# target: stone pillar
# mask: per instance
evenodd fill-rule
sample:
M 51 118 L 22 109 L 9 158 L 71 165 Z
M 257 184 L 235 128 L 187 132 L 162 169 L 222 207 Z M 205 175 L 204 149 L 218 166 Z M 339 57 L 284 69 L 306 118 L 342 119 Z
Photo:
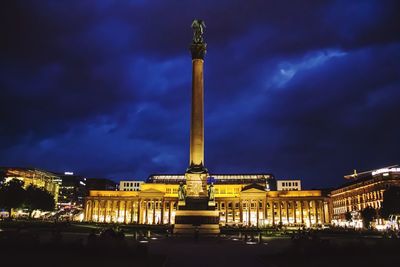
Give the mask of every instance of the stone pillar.
M 251 205 L 252 201 L 250 200 L 248 200 L 248 225 L 251 226 Z
M 304 224 L 304 220 L 303 207 L 303 203 L 304 205 L 303 201 L 300 201 L 300 207 L 301 219 L 301 223 Z
M 84 220 L 87 221 L 89 221 L 91 208 L 91 202 L 90 200 L 86 200 L 85 202 L 85 206 L 86 208 Z
M 191 49 L 192 53 L 192 102 L 191 120 L 190 143 L 190 166 L 204 166 L 204 90 L 203 69 L 205 49 L 205 44 L 201 45 L 192 45 Z M 195 53 L 203 50 L 203 53 Z
M 134 221 L 134 215 L 135 217 L 134 211 L 134 207 L 135 203 L 134 205 L 134 200 L 132 200 L 131 203 L 130 207 L 131 209 L 130 223 L 133 223 Z
M 236 224 L 236 202 L 232 202 L 232 213 L 233 223 Z
M 169 205 L 168 219 L 168 223 L 171 224 L 171 223 L 172 213 L 171 215 L 172 211 L 172 206 L 171 208 L 172 204 L 172 200 L 171 202 L 170 200 Z
M 278 206 L 279 210 L 279 224 L 282 224 L 282 202 L 280 201 L 278 201 L 278 204 L 279 208 Z
M 268 218 L 268 210 L 267 203 L 266 199 L 263 199 L 263 206 L 264 210 L 263 214 L 264 224 L 265 225 Z
M 311 228 L 312 223 L 311 218 L 310 205 L 310 201 L 306 201 L 307 204 L 308 218 L 310 226 Z
M 97 222 L 100 222 L 100 214 L 101 204 L 99 198 L 97 201 L 98 206 L 97 204 L 97 214 L 98 212 Z
M 120 211 L 121 205 L 121 201 L 118 200 L 117 203 L 117 209 L 118 207 L 117 212 L 117 220 L 116 221 L 118 222 L 120 215 L 120 213 L 121 209 Z
M 108 208 L 109 204 L 109 200 L 105 200 L 105 209 L 104 218 L 104 222 L 107 222 Z
M 156 224 L 156 208 L 158 201 L 154 200 L 152 201 L 153 207 L 153 215 L 152 224 Z
M 243 226 L 243 201 L 240 200 L 239 205 L 239 212 L 240 214 L 239 213 L 240 217 L 240 222 Z
M 91 200 L 91 207 L 90 216 L 89 220 L 92 221 L 93 221 L 94 206 L 94 202 L 95 201 Z
M 82 220 L 87 221 L 89 208 L 88 201 L 86 200 L 84 200 L 84 219 Z
M 138 199 L 137 206 L 138 204 L 137 218 L 137 222 L 138 224 L 142 224 L 141 215 L 142 210 L 141 209 L 142 202 L 141 199 Z
M 293 207 L 293 218 L 295 225 L 297 222 L 297 217 L 296 219 L 297 213 L 297 201 L 292 201 Z
M 256 213 L 257 211 L 256 216 L 256 221 L 257 219 L 256 223 L 256 227 L 259 228 L 259 206 L 260 202 L 257 198 L 256 205 Z
M 161 224 L 164 224 L 164 217 L 165 203 L 164 199 L 162 199 L 161 204 Z
M 127 210 L 127 203 L 128 203 L 125 199 L 124 204 L 124 224 L 126 224 L 126 220 Z
M 148 204 L 150 203 L 147 199 L 145 202 L 145 224 L 146 224 L 150 223 L 148 221 Z
M 314 204 L 315 216 L 315 222 L 317 226 L 318 224 L 318 201 L 316 200 L 314 200 Z
M 290 218 L 289 213 L 289 203 L 291 203 L 287 200 L 286 202 L 285 200 L 286 212 L 286 219 L 288 225 L 289 223 L 289 216 Z
M 275 203 L 273 200 L 271 203 L 271 211 L 272 211 L 271 215 L 272 221 L 272 225 L 275 226 Z
M 104 206 L 103 219 L 103 223 L 107 222 L 106 221 L 107 211 L 107 200 L 104 200 Z

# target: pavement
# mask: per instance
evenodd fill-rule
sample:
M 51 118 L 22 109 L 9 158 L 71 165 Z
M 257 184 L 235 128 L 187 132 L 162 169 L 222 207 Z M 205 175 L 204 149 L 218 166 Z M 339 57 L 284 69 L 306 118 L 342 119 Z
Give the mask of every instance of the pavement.
M 275 253 L 291 244 L 289 239 L 280 239 L 277 243 L 277 239 L 265 239 L 261 242 L 246 242 L 242 239 L 227 237 L 200 237 L 197 241 L 193 238 L 183 237 L 171 237 L 166 240 L 154 241 L 149 243 L 149 251 L 151 255 L 157 255 L 162 254 L 167 256 L 166 261 L 164 266 L 168 267 L 191 266 L 195 267 L 210 266 L 248 266 L 255 267 L 267 265 L 260 256 L 263 255 Z

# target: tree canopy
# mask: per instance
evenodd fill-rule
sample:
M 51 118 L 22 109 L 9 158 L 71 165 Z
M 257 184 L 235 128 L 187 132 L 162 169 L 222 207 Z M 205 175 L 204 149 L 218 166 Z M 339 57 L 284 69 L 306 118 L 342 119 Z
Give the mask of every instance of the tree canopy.
M 400 214 L 400 204 L 399 206 L 400 200 L 400 187 L 396 186 L 392 186 L 384 192 L 383 197 L 382 208 L 381 206 L 380 214 L 383 218 L 388 219 L 389 215 Z
M 361 215 L 363 222 L 365 228 L 370 228 L 370 224 L 376 217 L 377 213 L 375 209 L 370 206 L 367 207 L 361 211 Z
M 24 189 L 24 184 L 21 180 L 13 179 L 9 181 L 0 185 L 0 207 L 6 209 L 9 213 L 11 218 L 11 209 L 25 208 L 29 210 L 30 216 L 33 210 L 49 211 L 54 210 L 55 206 L 55 201 L 53 195 L 49 192 L 41 188 L 31 185 Z
M 53 195 L 47 191 L 41 188 L 36 187 L 32 185 L 29 185 L 26 190 L 26 194 L 24 203 L 24 207 L 28 209 L 31 215 L 32 211 L 34 210 L 49 211 L 54 210 L 55 206 L 55 203 Z
M 13 179 L 5 183 L 3 183 L 0 187 L 0 206 L 8 211 L 11 217 L 11 210 L 13 209 L 20 208 L 24 204 L 26 191 L 24 190 L 22 181 L 17 179 Z

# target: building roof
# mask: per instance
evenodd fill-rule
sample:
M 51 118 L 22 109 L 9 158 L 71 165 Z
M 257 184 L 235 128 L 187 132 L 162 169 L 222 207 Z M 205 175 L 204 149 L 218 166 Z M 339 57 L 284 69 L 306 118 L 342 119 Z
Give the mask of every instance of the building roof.
M 264 183 L 270 179 L 275 179 L 273 175 L 268 173 L 251 173 L 247 174 L 210 174 L 207 178 L 209 181 L 218 184 L 238 184 L 259 183 Z M 186 183 L 185 174 L 154 174 L 150 175 L 146 181 L 146 183 L 157 183 L 178 184 L 181 182 Z
M 347 180 L 345 183 L 333 190 L 332 190 L 331 194 L 335 194 L 342 191 L 339 190 L 342 190 L 347 187 L 354 187 L 358 184 L 365 184 L 370 183 L 376 181 L 391 180 L 396 179 L 400 179 L 400 168 L 396 167 L 399 165 L 395 165 L 393 166 L 379 169 L 363 172 L 356 175 L 355 174 L 350 178 L 346 178 Z

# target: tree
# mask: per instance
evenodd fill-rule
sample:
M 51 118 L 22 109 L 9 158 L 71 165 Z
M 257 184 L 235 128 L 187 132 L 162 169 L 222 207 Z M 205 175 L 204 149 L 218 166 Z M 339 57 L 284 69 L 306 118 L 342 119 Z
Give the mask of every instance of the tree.
M 24 207 L 28 209 L 29 211 L 29 217 L 31 217 L 34 210 L 49 211 L 50 211 L 54 210 L 55 206 L 55 201 L 53 195 L 49 192 L 41 188 L 39 188 L 33 185 L 31 185 L 27 187 L 26 192 L 26 196 L 24 202 Z
M 392 186 L 384 192 L 382 206 L 380 210 L 380 214 L 383 218 L 388 219 L 389 216 L 392 215 L 400 214 L 400 187 L 396 186 Z
M 351 221 L 352 219 L 352 215 L 348 210 L 345 214 L 345 220 L 347 221 Z
M 12 214 L 12 209 L 20 208 L 23 205 L 25 197 L 25 191 L 23 187 L 23 182 L 17 179 L 13 179 L 8 182 L 1 185 L 0 188 L 0 206 L 8 211 L 11 218 Z
M 370 206 L 367 207 L 361 211 L 361 215 L 363 222 L 365 228 L 370 228 L 370 224 L 376 217 L 377 213 L 375 209 Z

